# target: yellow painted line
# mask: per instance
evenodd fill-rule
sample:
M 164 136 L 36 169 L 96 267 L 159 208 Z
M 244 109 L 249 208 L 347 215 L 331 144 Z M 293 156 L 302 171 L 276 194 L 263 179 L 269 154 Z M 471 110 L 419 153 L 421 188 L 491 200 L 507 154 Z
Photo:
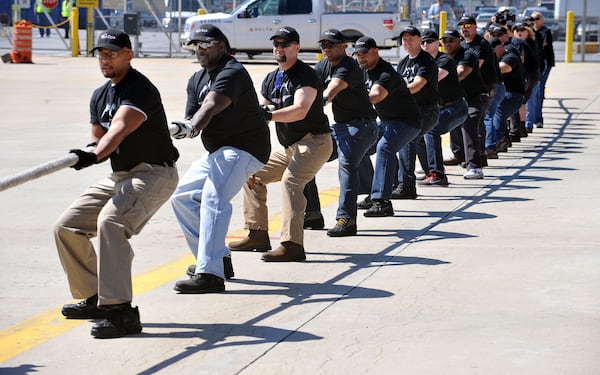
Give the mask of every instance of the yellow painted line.
M 65 319 L 60 312 L 62 306 L 57 307 L 39 314 L 1 331 L 0 332 L 0 363 L 8 360 L 69 330 L 87 322 L 87 320 L 75 320 Z M 156 268 L 133 278 L 133 291 L 136 296 L 141 295 L 182 276 L 182 271 L 195 262 L 194 256 L 189 255 L 171 263 Z M 339 187 L 320 192 L 321 207 L 325 207 L 337 201 L 339 191 Z M 277 214 L 268 222 L 272 232 L 279 231 L 281 224 L 281 215 Z M 238 237 L 246 234 L 247 230 L 237 230 L 228 234 L 229 237 Z

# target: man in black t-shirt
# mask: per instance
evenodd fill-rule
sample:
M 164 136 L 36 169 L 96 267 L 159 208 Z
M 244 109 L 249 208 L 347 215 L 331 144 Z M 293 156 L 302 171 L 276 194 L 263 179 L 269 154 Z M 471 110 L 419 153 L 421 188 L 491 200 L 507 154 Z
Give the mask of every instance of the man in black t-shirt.
M 336 215 L 336 225 L 327 231 L 327 235 L 335 237 L 355 235 L 357 230 L 356 224 L 357 208 L 356 202 L 359 186 L 359 166 L 362 162 L 371 164 L 370 159 L 364 157 L 377 140 L 378 130 L 376 120 L 377 115 L 369 99 L 362 71 L 355 60 L 346 54 L 346 45 L 343 34 L 339 30 L 331 29 L 324 32 L 319 42 L 324 58 L 314 67 L 325 86 L 323 97 L 323 105 L 331 103 L 335 122 L 332 126 L 334 138 L 336 142 L 339 166 L 338 171 L 340 190 L 338 209 Z
M 245 251 L 252 250 L 263 251 L 271 248 L 268 235 L 267 184 L 282 180 L 282 213 L 281 244 L 277 249 L 266 252 L 262 257 L 263 262 L 276 262 L 304 261 L 306 257 L 303 245 L 304 217 L 306 202 L 303 192 L 305 186 L 316 174 L 331 155 L 333 148 L 328 121 L 323 111 L 323 86 L 314 70 L 298 58 L 300 47 L 300 39 L 296 30 L 288 25 L 278 29 L 271 38 L 273 42 L 273 54 L 278 64 L 278 68 L 267 75 L 262 84 L 261 93 L 263 97 L 261 100 L 267 120 L 275 122 L 277 136 L 284 149 L 272 152 L 264 168 L 254 174 L 244 187 L 244 214 L 248 236 L 239 241 L 228 243 L 231 250 Z
M 468 106 L 464 98 L 464 91 L 459 82 L 456 62 L 447 54 L 439 51 L 440 43 L 438 35 L 435 31 L 429 30 L 424 32 L 420 47 L 435 59 L 438 69 L 438 89 L 440 96 L 440 113 L 438 123 L 424 135 L 424 140 L 426 145 L 429 174 L 424 180 L 417 182 L 422 186 L 447 186 L 448 182 L 443 163 L 441 136 L 464 123 L 468 114 Z
M 379 139 L 377 146 L 375 168 L 370 197 L 373 205 L 364 213 L 364 217 L 377 217 L 394 216 L 394 211 L 390 199 L 393 188 L 394 177 L 396 173 L 396 153 L 420 134 L 422 126 L 421 115 L 417 105 L 404 80 L 391 64 L 380 57 L 376 42 L 371 37 L 360 37 L 355 44 L 355 52 L 359 65 L 363 68 L 364 76 L 371 102 L 374 106 L 380 119 L 379 128 Z
M 130 65 L 133 55 L 129 36 L 120 30 L 110 29 L 101 33 L 93 52 L 97 52 L 101 72 L 110 81 L 94 91 L 90 104 L 91 142 L 85 150 L 70 150 L 79 158 L 73 168 L 79 170 L 110 158 L 113 172 L 109 177 L 89 187 L 59 218 L 54 229 L 55 242 L 73 297 L 86 299 L 78 303 L 64 305 L 61 312 L 67 319 L 105 319 L 92 326 L 91 335 L 100 338 L 114 338 L 142 332 L 138 308 L 131 307 L 132 295 L 131 264 L 134 254 L 128 240 L 133 235 L 139 233 L 148 221 L 169 197 L 175 188 L 178 178 L 175 162 L 179 155 L 170 138 L 165 114 L 158 90 L 148 79 Z M 90 238 L 98 236 L 98 246 L 95 250 Z
M 480 149 L 478 129 L 486 106 L 488 95 L 488 90 L 484 83 L 481 75 L 478 57 L 471 49 L 465 49 L 460 43 L 460 36 L 457 30 L 449 29 L 444 32 L 442 40 L 446 51 L 456 61 L 458 77 L 461 83 L 469 108 L 469 115 L 461 127 L 462 136 L 465 159 L 467 163 L 467 172 L 462 176 L 466 179 L 481 179 L 484 177 L 482 169 L 483 167 L 483 151 Z
M 415 161 L 418 153 L 425 175 L 429 174 L 426 149 L 423 137 L 425 133 L 435 126 L 439 117 L 438 69 L 434 59 L 431 55 L 421 49 L 421 32 L 412 25 L 405 28 L 397 38 L 402 40 L 402 44 L 408 55 L 398 62 L 397 72 L 405 79 L 410 92 L 414 97 L 422 116 L 422 129 L 420 134 L 406 146 L 401 149 L 398 155 L 399 166 L 398 177 L 398 187 L 392 192 L 391 199 L 415 199 L 417 195 L 416 190 Z
M 172 136 L 176 138 L 195 137 L 201 132 L 202 142 L 208 153 L 192 164 L 181 180 L 171 199 L 172 206 L 190 250 L 197 257 L 197 264 L 188 268 L 190 279 L 177 282 L 174 289 L 181 293 L 212 293 L 225 291 L 224 279 L 234 276 L 231 261 L 225 241 L 232 213 L 231 199 L 239 192 L 249 176 L 261 169 L 268 159 L 270 151 L 270 134 L 250 76 L 242 64 L 230 55 L 228 39 L 216 25 L 204 24 L 195 30 L 187 44 L 196 51 L 197 58 L 203 68 L 189 79 L 187 87 L 186 121 L 174 123 L 180 130 Z

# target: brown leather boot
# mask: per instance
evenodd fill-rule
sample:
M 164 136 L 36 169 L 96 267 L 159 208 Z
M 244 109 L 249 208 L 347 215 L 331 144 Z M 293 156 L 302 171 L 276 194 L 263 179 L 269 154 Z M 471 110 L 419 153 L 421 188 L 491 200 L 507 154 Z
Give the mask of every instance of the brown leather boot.
M 250 229 L 248 236 L 239 241 L 230 242 L 228 246 L 231 251 L 254 251 L 263 252 L 271 250 L 270 240 L 267 230 L 254 230 Z
M 306 260 L 305 252 L 303 246 L 292 242 L 287 241 L 282 243 L 277 249 L 269 251 L 264 254 L 261 259 L 266 262 L 300 262 Z

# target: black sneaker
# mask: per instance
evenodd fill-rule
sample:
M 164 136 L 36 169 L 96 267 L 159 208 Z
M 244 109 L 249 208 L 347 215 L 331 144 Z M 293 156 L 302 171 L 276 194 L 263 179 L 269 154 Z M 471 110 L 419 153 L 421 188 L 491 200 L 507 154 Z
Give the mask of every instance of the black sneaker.
M 417 197 L 416 189 L 405 189 L 401 186 L 398 187 L 392 191 L 391 195 L 391 199 L 416 199 Z
M 142 330 L 138 307 L 132 308 L 129 302 L 124 304 L 113 305 L 106 311 L 107 315 L 107 318 L 93 325 L 90 334 L 96 338 L 117 338 L 132 334 L 139 334 Z
M 351 224 L 349 218 L 338 218 L 335 226 L 327 231 L 327 235 L 332 237 L 336 237 L 351 236 L 356 235 L 357 231 L 356 224 Z
M 67 304 L 63 306 L 61 311 L 62 315 L 69 319 L 102 319 L 107 317 L 107 310 L 102 310 L 97 307 L 98 297 L 99 296 L 96 294 L 76 304 Z
M 230 255 L 226 255 L 228 256 L 223 257 L 224 271 L 224 275 L 227 280 L 229 280 L 235 276 L 234 270 L 233 269 L 232 260 Z M 191 265 L 190 265 L 186 271 L 186 274 L 191 277 L 195 275 L 196 265 L 195 264 Z
M 373 204 L 373 202 L 370 197 L 371 196 L 367 196 L 361 201 L 357 202 L 357 209 L 363 209 L 365 210 L 371 208 Z
M 193 294 L 216 293 L 224 292 L 225 290 L 224 280 L 214 275 L 206 273 L 192 276 L 191 278 L 187 280 L 177 281 L 174 290 L 184 294 Z
M 389 200 L 375 200 L 372 207 L 366 211 L 365 210 L 364 217 L 377 217 L 394 216 L 394 212 L 392 204 Z

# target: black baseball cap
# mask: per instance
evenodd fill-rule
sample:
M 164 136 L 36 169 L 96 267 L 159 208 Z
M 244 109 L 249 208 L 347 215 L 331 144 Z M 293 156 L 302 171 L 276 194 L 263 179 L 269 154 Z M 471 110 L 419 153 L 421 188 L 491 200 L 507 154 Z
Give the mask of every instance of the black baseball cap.
M 464 16 L 459 20 L 458 25 L 469 24 L 476 25 L 477 22 L 476 21 L 474 17 L 470 16 Z
M 433 30 L 425 30 L 422 35 L 422 39 L 430 39 L 439 40 L 439 37 L 437 33 Z
M 421 36 L 421 33 L 418 28 L 412 25 L 409 25 L 403 29 L 397 37 L 393 37 L 392 40 L 402 39 L 403 34 L 407 33 L 410 35 L 417 36 Z
M 228 39 L 224 33 L 218 27 L 211 24 L 201 24 L 192 34 L 188 39 L 186 45 L 190 45 L 199 41 L 206 42 L 215 41 L 221 41 L 225 43 L 227 53 L 231 53 L 231 48 Z
M 356 41 L 354 47 L 354 53 L 366 53 L 372 48 L 377 48 L 377 45 L 374 39 L 370 37 L 363 36 Z
M 499 36 L 505 35 L 507 33 L 507 29 L 501 25 L 499 24 L 491 24 L 488 29 L 488 31 L 492 34 L 496 34 Z
M 444 31 L 444 32 L 441 39 L 448 38 L 453 38 L 460 39 L 461 37 L 460 33 L 455 29 L 448 29 Z
M 339 30 L 335 29 L 327 29 L 329 30 L 324 31 L 321 36 L 319 42 L 325 41 L 329 41 L 335 43 L 343 43 L 345 38 L 344 37 L 344 36 Z
M 228 45 L 228 40 L 224 33 L 217 27 L 211 24 L 201 24 L 198 28 L 193 31 L 192 35 L 188 38 L 187 45 L 194 43 L 199 41 L 208 42 L 215 40 L 227 42 Z
M 298 32 L 292 27 L 288 26 L 284 26 L 284 27 L 279 28 L 273 36 L 271 36 L 270 40 L 272 40 L 276 38 L 276 37 L 280 37 L 284 39 L 289 42 L 294 42 L 299 44 L 300 40 Z
M 96 50 L 104 48 L 108 49 L 112 51 L 118 51 L 123 48 L 127 48 L 131 49 L 132 47 L 129 35 L 122 31 L 117 29 L 108 29 L 103 32 L 99 35 L 98 40 L 96 46 L 89 52 L 93 52 Z

